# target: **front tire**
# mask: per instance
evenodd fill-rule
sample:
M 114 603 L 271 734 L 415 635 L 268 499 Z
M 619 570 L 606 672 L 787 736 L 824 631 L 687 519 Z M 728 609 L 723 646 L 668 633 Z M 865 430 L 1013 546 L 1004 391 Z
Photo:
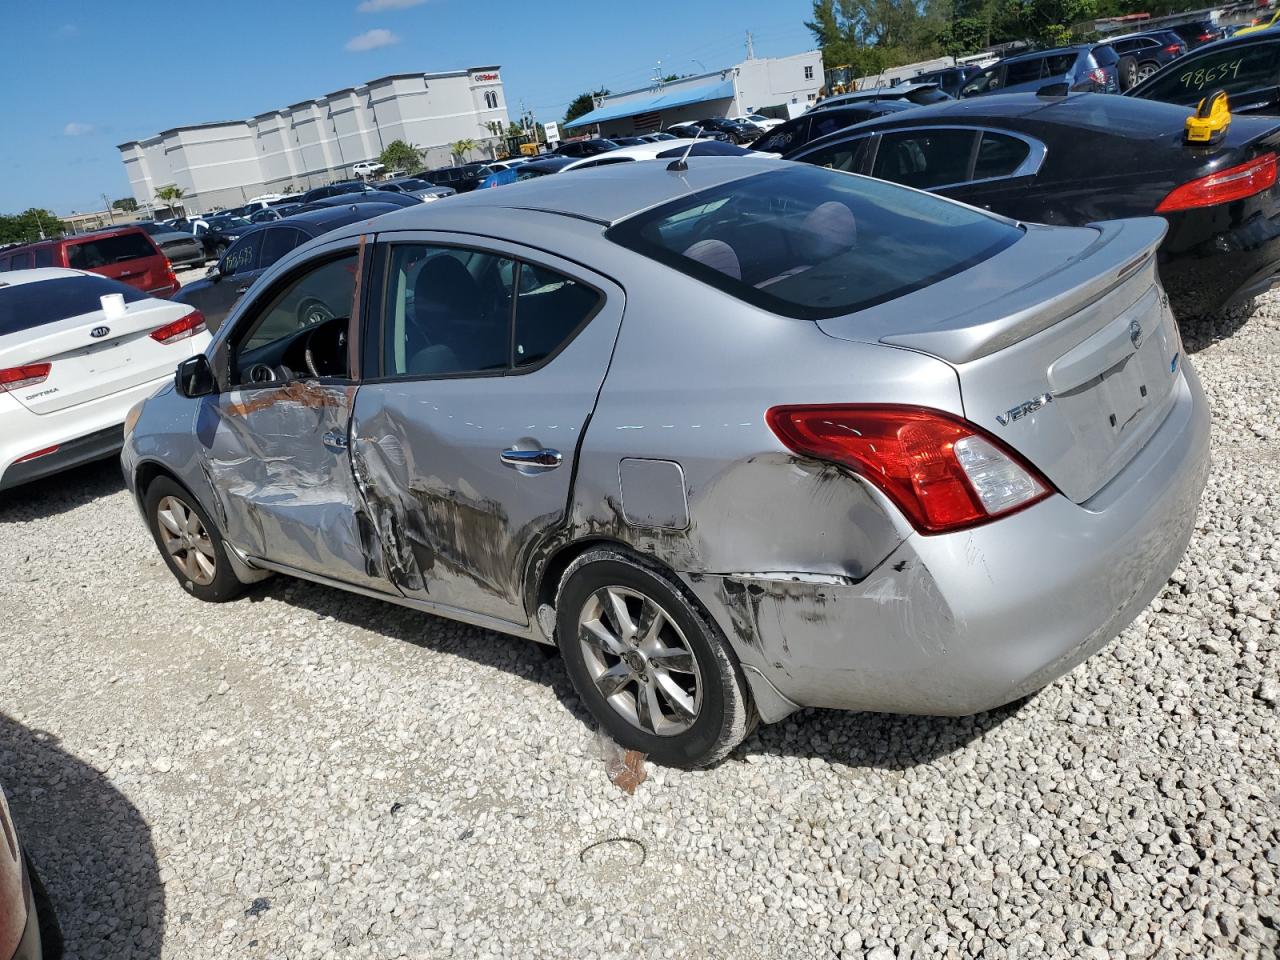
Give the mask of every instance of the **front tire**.
M 214 524 L 193 496 L 171 478 L 162 476 L 154 480 L 147 489 L 145 510 L 152 535 L 168 567 L 185 590 L 198 599 L 208 602 L 225 602 L 241 596 L 247 588 L 236 576 L 228 560 L 223 539 Z
M 557 597 L 557 642 L 574 687 L 600 726 L 620 745 L 645 753 L 660 764 L 686 768 L 706 767 L 722 759 L 749 733 L 755 716 L 747 684 L 729 645 L 715 625 L 691 603 L 672 576 L 616 549 L 592 549 L 573 562 L 562 577 Z

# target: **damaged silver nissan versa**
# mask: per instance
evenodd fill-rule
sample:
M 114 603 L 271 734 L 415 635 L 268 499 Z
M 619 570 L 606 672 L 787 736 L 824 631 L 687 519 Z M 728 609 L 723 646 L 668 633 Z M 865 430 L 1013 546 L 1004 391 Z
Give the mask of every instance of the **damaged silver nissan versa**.
M 227 601 L 272 571 L 299 576 L 559 647 L 579 695 L 614 739 L 670 765 L 699 766 L 723 757 L 759 719 L 775 722 L 800 706 L 967 715 L 1017 699 L 1061 675 L 1112 639 L 1163 586 L 1187 544 L 1207 472 L 1209 412 L 1155 272 L 1164 221 L 1143 218 L 1070 229 L 1021 224 L 928 194 L 857 176 L 762 158 L 700 158 L 612 165 L 402 210 L 328 234 L 289 254 L 257 280 L 204 353 L 181 363 L 175 382 L 131 412 L 123 469 L 163 557 L 186 590 L 202 600 Z

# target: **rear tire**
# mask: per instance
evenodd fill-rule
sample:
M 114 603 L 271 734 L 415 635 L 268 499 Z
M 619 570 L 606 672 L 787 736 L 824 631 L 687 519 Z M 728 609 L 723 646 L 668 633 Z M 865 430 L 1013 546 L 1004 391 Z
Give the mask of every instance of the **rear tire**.
M 231 567 L 222 536 L 205 511 L 188 491 L 169 477 L 161 476 L 154 480 L 147 489 L 145 507 L 148 523 L 157 546 L 168 567 L 185 590 L 198 599 L 208 602 L 225 602 L 241 596 L 248 587 L 238 579 Z
M 671 575 L 617 549 L 591 549 L 572 563 L 562 577 L 557 595 L 557 642 L 575 689 L 600 726 L 620 745 L 646 754 L 660 764 L 691 769 L 712 765 L 727 755 L 754 728 L 755 712 L 745 679 L 731 648 L 716 626 L 694 605 Z
M 1125 56 L 1120 58 L 1117 64 L 1120 91 L 1125 92 L 1138 83 L 1138 62 L 1131 56 Z

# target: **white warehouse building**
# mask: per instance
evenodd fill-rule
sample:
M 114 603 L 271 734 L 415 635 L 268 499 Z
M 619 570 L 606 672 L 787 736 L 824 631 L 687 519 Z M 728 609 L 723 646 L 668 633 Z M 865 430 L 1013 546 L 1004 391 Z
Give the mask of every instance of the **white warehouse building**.
M 425 149 L 428 167 L 449 165 L 453 161 L 450 143 L 472 139 L 485 150 L 502 139 L 491 131 L 491 122 L 507 126 L 508 118 L 499 66 L 480 66 L 457 71 L 392 75 L 242 120 L 199 124 L 168 129 L 152 137 L 118 145 L 135 200 L 147 206 L 155 202 L 155 190 L 173 184 L 184 191 L 183 203 L 191 213 L 238 206 L 257 195 L 307 189 L 352 176 L 352 165 L 377 158 L 386 146 L 398 139 Z
M 601 137 L 619 136 L 656 131 L 677 123 L 716 117 L 730 117 L 765 110 L 782 117 L 796 116 L 812 105 L 824 82 L 823 60 L 819 49 L 787 57 L 750 59 L 723 70 L 682 78 L 648 87 L 595 98 L 595 109 L 566 125 L 566 129 L 579 133 L 598 126 Z

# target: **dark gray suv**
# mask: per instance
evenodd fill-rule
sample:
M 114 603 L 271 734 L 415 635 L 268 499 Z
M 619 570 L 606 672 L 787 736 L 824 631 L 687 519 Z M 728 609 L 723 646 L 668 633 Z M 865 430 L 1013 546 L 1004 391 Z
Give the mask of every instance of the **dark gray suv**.
M 1065 83 L 1071 91 L 1119 93 L 1120 89 L 1117 54 L 1108 44 L 1082 44 L 1021 54 L 1007 58 L 985 69 L 962 88 L 960 97 L 969 97 L 998 92 L 1036 92 L 1046 86 Z

